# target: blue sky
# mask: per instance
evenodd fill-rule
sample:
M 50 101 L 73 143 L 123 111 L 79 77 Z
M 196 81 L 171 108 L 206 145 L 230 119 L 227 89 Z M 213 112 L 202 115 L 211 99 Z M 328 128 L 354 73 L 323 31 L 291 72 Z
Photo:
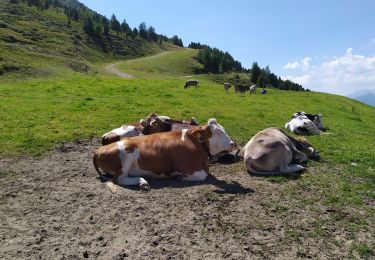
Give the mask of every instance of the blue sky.
M 255 60 L 262 67 L 269 66 L 273 73 L 301 84 L 305 87 L 313 90 L 346 95 L 360 89 L 375 89 L 375 1 L 371 0 L 314 0 L 266 0 L 262 1 L 240 0 L 199 0 L 191 0 L 187 1 L 171 0 L 150 1 L 142 0 L 108 0 L 104 1 L 80 0 L 88 7 L 110 18 L 114 13 L 119 21 L 125 19 L 132 28 L 137 27 L 141 22 L 145 22 L 147 26 L 153 26 L 157 32 L 169 36 L 178 35 L 186 46 L 192 41 L 203 43 L 227 51 L 245 67 L 249 68 Z

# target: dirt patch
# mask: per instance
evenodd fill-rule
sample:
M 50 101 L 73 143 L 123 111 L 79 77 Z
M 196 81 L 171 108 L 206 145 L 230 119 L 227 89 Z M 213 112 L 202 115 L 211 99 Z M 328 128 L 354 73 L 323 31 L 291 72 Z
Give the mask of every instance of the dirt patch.
M 91 157 L 94 149 L 99 146 L 99 140 L 65 144 L 39 158 L 0 158 L 1 239 L 0 258 L 5 259 L 13 258 L 24 259 L 79 259 L 83 258 L 120 259 L 127 257 L 131 259 L 224 259 L 305 258 L 347 258 L 351 242 L 346 239 L 346 233 L 335 230 L 338 242 L 329 243 L 320 236 L 314 236 L 314 222 L 327 212 L 314 209 L 310 204 L 302 207 L 279 195 L 282 191 L 296 184 L 294 180 L 278 183 L 259 177 L 250 177 L 241 162 L 229 165 L 214 165 L 210 167 L 211 175 L 206 182 L 200 183 L 183 182 L 174 179 L 160 180 L 149 180 L 151 190 L 147 192 L 134 188 L 120 188 L 118 193 L 112 194 L 104 183 L 100 181 L 92 165 Z M 329 227 L 322 227 L 323 232 L 331 232 Z
M 129 74 L 123 72 L 118 69 L 117 66 L 123 62 L 119 62 L 117 63 L 109 64 L 105 66 L 105 70 L 109 73 L 117 76 L 123 78 L 133 78 L 133 76 Z

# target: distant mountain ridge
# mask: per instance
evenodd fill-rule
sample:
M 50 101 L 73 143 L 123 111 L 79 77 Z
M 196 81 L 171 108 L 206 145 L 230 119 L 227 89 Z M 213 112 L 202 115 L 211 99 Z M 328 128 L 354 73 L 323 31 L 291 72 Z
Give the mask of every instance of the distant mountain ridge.
M 364 103 L 375 107 L 375 89 L 367 89 L 365 90 L 360 90 L 358 91 L 348 95 L 348 97 L 358 100 Z

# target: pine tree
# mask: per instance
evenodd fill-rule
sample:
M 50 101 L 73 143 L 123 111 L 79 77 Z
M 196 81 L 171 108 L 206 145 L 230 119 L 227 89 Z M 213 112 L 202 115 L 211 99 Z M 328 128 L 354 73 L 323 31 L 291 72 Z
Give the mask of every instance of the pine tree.
M 260 76 L 261 72 L 261 70 L 257 63 L 258 62 L 254 62 L 252 65 L 251 71 L 251 75 L 250 80 L 252 83 L 257 83 L 258 81 L 258 77 Z
M 141 22 L 139 26 L 139 33 L 138 31 L 139 36 L 145 39 L 147 39 L 147 28 L 145 23 L 143 22 Z
M 118 35 L 121 31 L 121 26 L 115 15 L 113 14 L 110 21 L 110 28 L 116 32 L 117 34 Z
M 151 26 L 148 28 L 147 35 L 147 39 L 150 41 L 155 41 L 156 43 L 157 39 L 157 35 L 155 31 L 155 28 Z

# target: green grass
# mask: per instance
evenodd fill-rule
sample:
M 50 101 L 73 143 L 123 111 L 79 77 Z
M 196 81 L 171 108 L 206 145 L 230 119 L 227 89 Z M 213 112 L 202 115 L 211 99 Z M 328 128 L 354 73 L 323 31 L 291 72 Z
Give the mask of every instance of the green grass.
M 180 50 L 162 52 L 156 55 L 139 59 L 135 59 L 127 61 L 117 67 L 129 74 L 133 75 L 137 77 L 146 78 L 157 78 L 174 77 L 178 77 L 192 75 L 195 68 L 200 68 L 203 66 L 192 58 L 197 55 L 198 50 L 188 49 L 178 49 Z
M 321 151 L 324 159 L 349 164 L 354 161 L 360 166 L 375 167 L 373 158 L 375 154 L 374 138 L 371 133 L 375 132 L 375 114 L 373 108 L 343 97 L 318 93 L 280 91 L 272 89 L 267 95 L 239 95 L 232 92 L 225 93 L 221 85 L 205 80 L 202 75 L 199 89 L 183 89 L 184 79 L 120 79 L 98 75 L 94 76 L 87 76 L 76 73 L 65 79 L 36 79 L 12 82 L 7 80 L 0 82 L 0 110 L 4 123 L 1 130 L 1 154 L 14 154 L 27 152 L 40 154 L 55 143 L 78 137 L 83 138 L 98 136 L 108 130 L 127 122 L 137 120 L 153 111 L 179 118 L 195 117 L 202 123 L 211 117 L 215 117 L 223 124 L 234 139 L 243 145 L 257 132 L 267 127 L 274 126 L 282 128 L 292 113 L 302 110 L 317 113 L 322 113 L 325 125 L 330 129 L 327 134 L 307 138 Z M 362 120 L 350 120 L 353 115 Z

